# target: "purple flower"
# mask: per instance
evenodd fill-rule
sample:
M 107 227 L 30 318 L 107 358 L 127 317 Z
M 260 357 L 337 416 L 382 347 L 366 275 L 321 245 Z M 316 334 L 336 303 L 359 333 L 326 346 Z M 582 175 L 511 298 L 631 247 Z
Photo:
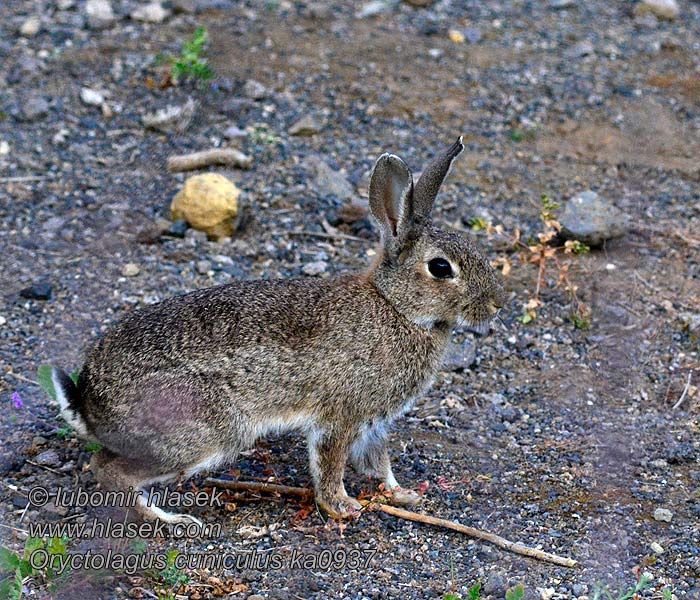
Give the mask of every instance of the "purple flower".
M 11 397 L 12 400 L 15 408 L 19 409 L 23 407 L 23 403 L 18 392 L 14 392 Z

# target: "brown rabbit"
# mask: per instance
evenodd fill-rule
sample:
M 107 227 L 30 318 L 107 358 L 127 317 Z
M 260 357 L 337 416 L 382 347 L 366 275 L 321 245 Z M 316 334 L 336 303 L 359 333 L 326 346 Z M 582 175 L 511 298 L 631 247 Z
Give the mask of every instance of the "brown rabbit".
M 128 314 L 91 348 L 76 385 L 63 371 L 54 368 L 53 379 L 65 419 L 79 432 L 99 441 L 105 447 L 94 457 L 96 476 L 106 486 L 138 489 L 234 461 L 238 454 L 272 431 L 295 429 L 305 432 L 318 504 L 332 517 L 346 517 L 361 506 L 344 490 L 343 475 L 348 458 L 360 472 L 380 478 L 404 501 L 415 496 L 400 488 L 392 472 L 387 449 L 388 428 L 393 420 L 411 407 L 435 377 L 454 326 L 459 323 L 484 328 L 503 304 L 503 291 L 491 266 L 464 234 L 439 230 L 431 225 L 430 213 L 440 186 L 462 148 L 461 138 L 429 166 L 414 187 L 410 170 L 398 156 L 384 153 L 375 163 L 369 186 L 369 208 L 381 227 L 381 247 L 366 273 L 323 279 L 240 281 L 171 298 Z M 144 516 L 172 522 L 197 520 L 187 515 L 169 514 L 144 502 L 139 507 Z

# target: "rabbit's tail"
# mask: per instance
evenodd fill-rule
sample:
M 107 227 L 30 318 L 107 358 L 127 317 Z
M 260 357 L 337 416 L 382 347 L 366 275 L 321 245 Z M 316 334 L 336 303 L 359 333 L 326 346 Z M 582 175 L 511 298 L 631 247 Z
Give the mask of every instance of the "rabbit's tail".
M 63 418 L 79 435 L 87 435 L 87 426 L 81 414 L 82 402 L 79 390 L 73 380 L 66 372 L 61 369 L 54 367 L 52 370 L 52 379 L 57 400 L 59 404 Z

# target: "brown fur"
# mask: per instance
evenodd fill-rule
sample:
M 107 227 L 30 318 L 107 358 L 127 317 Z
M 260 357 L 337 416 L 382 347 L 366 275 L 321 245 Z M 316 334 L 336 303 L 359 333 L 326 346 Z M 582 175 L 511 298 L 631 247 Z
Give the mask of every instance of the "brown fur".
M 333 516 L 345 516 L 359 506 L 343 487 L 343 473 L 348 457 L 360 471 L 393 481 L 386 444 L 388 424 L 414 402 L 435 376 L 453 327 L 460 319 L 475 324 L 490 320 L 502 302 L 503 293 L 489 264 L 462 234 L 443 232 L 426 224 L 437 190 L 454 157 L 461 151 L 461 144 L 454 146 L 427 169 L 430 181 L 423 183 L 420 201 L 414 201 L 411 174 L 399 158 L 384 154 L 376 163 L 370 186 L 370 207 L 382 226 L 382 247 L 368 273 L 325 279 L 307 279 L 236 282 L 175 297 L 132 313 L 110 330 L 89 352 L 70 408 L 82 421 L 88 432 L 106 447 L 96 459 L 98 473 L 107 486 L 138 486 L 230 461 L 270 430 L 299 429 L 307 434 L 311 467 L 319 504 Z M 426 270 L 428 260 L 443 256 L 459 270 L 459 276 L 449 280 L 436 279 Z M 145 516 L 165 518 L 143 507 Z M 164 515 L 167 519 L 180 520 L 186 516 Z

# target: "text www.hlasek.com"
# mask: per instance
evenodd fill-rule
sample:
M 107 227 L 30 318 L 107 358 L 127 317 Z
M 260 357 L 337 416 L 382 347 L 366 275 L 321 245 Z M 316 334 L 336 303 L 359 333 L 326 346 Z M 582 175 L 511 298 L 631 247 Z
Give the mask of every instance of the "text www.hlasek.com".
M 105 507 L 133 508 L 142 500 L 147 506 L 184 507 L 216 507 L 222 504 L 220 491 L 176 492 L 167 489 L 158 491 L 153 488 L 144 492 L 131 488 L 127 491 L 111 492 L 94 491 L 88 492 L 80 488 L 68 491 L 60 487 L 54 492 L 50 492 L 45 488 L 38 486 L 29 490 L 28 499 L 33 506 L 41 507 L 51 503 L 58 507 L 82 507 L 86 508 Z M 40 538 L 65 537 L 72 539 L 99 538 L 125 538 L 129 539 L 161 537 L 192 538 L 212 538 L 221 537 L 221 523 L 203 523 L 191 522 L 169 523 L 160 520 L 139 523 L 108 519 L 104 520 L 96 518 L 84 523 L 50 523 L 46 522 L 29 524 L 29 536 Z

